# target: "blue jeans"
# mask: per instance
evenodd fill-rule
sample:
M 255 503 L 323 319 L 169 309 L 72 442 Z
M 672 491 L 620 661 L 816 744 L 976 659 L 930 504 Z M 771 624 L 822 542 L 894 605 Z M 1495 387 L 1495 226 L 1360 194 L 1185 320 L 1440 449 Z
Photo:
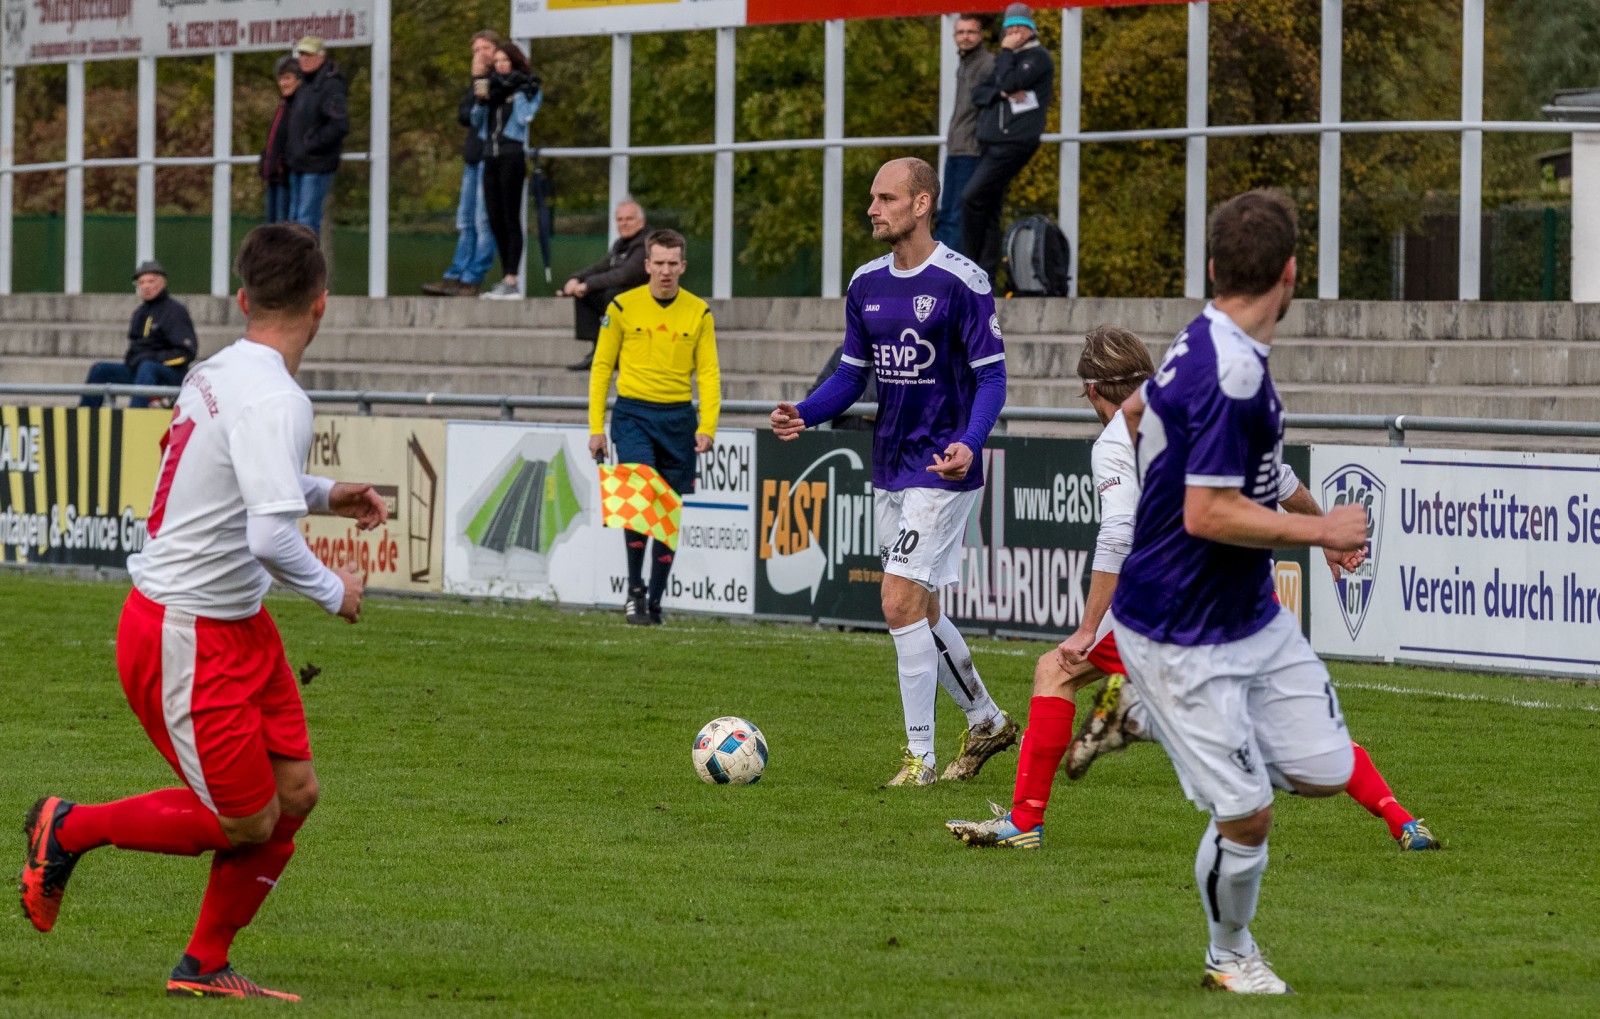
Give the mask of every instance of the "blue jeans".
M 287 182 L 279 183 L 268 182 L 266 186 L 264 222 L 270 224 L 291 220 L 291 188 Z
M 320 235 L 324 201 L 331 187 L 333 172 L 323 173 L 290 173 L 291 196 L 290 201 L 292 221 L 309 227 Z
M 464 165 L 456 221 L 459 237 L 453 261 L 443 277 L 469 284 L 481 284 L 493 263 L 496 253 L 495 241 L 489 226 L 483 195 L 483 163 Z
M 143 361 L 134 369 L 130 369 L 122 362 L 97 362 L 91 367 L 86 382 L 92 384 L 153 385 L 177 386 L 182 385 L 188 366 L 169 366 L 153 361 Z M 85 395 L 81 398 L 80 406 L 99 408 L 102 404 L 102 397 Z M 130 407 L 138 408 L 150 406 L 150 397 L 131 397 Z
M 975 156 L 947 156 L 939 210 L 936 217 L 936 227 L 933 233 L 934 238 L 954 250 L 961 252 L 962 225 L 962 196 L 981 157 Z M 970 253 L 960 252 L 970 257 Z

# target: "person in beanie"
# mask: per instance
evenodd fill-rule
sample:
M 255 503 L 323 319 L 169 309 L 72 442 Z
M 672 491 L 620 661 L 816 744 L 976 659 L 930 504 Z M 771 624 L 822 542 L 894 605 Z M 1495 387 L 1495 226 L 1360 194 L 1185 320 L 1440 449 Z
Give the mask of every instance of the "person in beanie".
M 978 108 L 977 137 L 982 152 L 976 169 L 963 194 L 963 237 L 960 251 L 978 264 L 993 281 L 999 263 L 1002 234 L 1001 211 L 1009 184 L 1019 175 L 1038 148 L 1045 126 L 1055 67 L 1048 53 L 1039 43 L 1032 11 L 1026 4 L 1012 3 L 1004 10 L 1002 48 L 988 77 L 973 89 L 973 103 Z
M 260 170 L 265 190 L 265 223 L 288 221 L 291 217 L 289 172 L 286 159 L 286 144 L 288 133 L 288 111 L 293 98 L 301 83 L 300 73 L 296 60 L 291 56 L 284 56 L 277 61 L 275 72 L 281 98 L 273 118 L 261 158 Z
M 123 362 L 98 362 L 91 367 L 86 380 L 87 384 L 118 384 L 179 386 L 198 352 L 197 336 L 186 307 L 168 294 L 166 273 L 160 262 L 151 260 L 140 264 L 133 275 L 134 285 L 142 301 L 132 316 L 128 332 L 129 344 Z M 102 405 L 102 396 L 86 396 L 81 399 L 81 406 L 96 408 Z M 132 397 L 130 407 L 149 407 L 150 397 Z
M 297 43 L 294 51 L 303 79 L 295 101 L 290 107 L 287 162 L 290 173 L 292 219 L 320 234 L 324 203 L 341 158 L 343 142 L 349 131 L 347 84 L 338 65 L 328 59 L 323 39 L 307 35 Z
M 963 14 L 958 17 L 953 34 L 958 53 L 954 107 L 948 128 L 940 207 L 936 216 L 934 238 L 952 249 L 959 249 L 962 241 L 962 198 L 965 188 L 978 164 L 981 151 L 976 135 L 978 112 L 972 101 L 973 89 L 987 78 L 993 70 L 995 58 L 983 44 L 983 20 L 976 14 Z

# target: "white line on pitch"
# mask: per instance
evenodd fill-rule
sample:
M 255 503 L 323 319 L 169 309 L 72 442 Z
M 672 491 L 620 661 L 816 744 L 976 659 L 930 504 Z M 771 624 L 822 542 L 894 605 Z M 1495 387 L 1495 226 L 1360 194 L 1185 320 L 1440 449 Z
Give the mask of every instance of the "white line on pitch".
M 1425 696 L 1469 702 L 1485 702 L 1534 709 L 1561 710 L 1573 710 L 1600 712 L 1600 705 L 1588 704 L 1569 704 L 1513 697 L 1499 697 L 1476 693 L 1427 689 L 1407 688 L 1388 684 L 1342 681 L 1335 681 L 1336 689 L 1352 689 L 1417 696 Z

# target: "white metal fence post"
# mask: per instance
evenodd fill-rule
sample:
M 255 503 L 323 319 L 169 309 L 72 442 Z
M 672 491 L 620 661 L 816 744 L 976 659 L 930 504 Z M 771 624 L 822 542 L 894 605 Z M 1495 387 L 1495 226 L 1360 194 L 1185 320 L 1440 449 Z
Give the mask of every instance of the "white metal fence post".
M 946 161 L 949 155 L 948 141 L 951 121 L 955 111 L 956 81 L 959 65 L 959 52 L 954 42 L 953 35 L 958 15 L 948 14 L 940 18 L 940 60 L 938 129 L 942 136 L 936 169 L 940 177 L 942 187 L 947 183 L 944 178 Z
M 612 35 L 612 78 L 610 144 L 615 149 L 629 147 L 631 115 L 631 34 Z M 616 153 L 610 157 L 609 204 L 607 215 L 608 242 L 614 243 L 618 236 L 613 213 L 618 205 L 630 194 L 629 177 L 629 158 L 626 154 Z
M 1207 139 L 1200 135 L 1190 135 L 1186 144 L 1185 252 L 1184 297 L 1201 299 L 1205 292 L 1207 184 Z M 1207 127 L 1209 3 L 1197 2 L 1188 5 L 1187 102 L 1187 127 L 1191 130 Z
M 1321 133 L 1318 212 L 1318 298 L 1324 300 L 1337 300 L 1340 288 L 1340 228 L 1342 185 L 1341 133 L 1335 129 Z M 1322 0 L 1321 69 L 1321 99 L 1320 120 L 1322 124 L 1336 127 L 1342 118 L 1342 0 Z
M 1462 131 L 1459 210 L 1459 298 L 1464 301 L 1480 299 L 1483 131 L 1467 129 Z M 1485 0 L 1464 0 L 1463 13 L 1462 119 L 1466 122 L 1481 122 L 1483 113 L 1484 24 Z
M 712 273 L 712 297 L 720 299 L 732 298 L 734 243 L 733 229 L 734 209 L 734 152 L 719 150 L 714 157 Z M 714 142 L 719 145 L 733 144 L 736 131 L 736 28 L 728 27 L 716 30 Z
M 1082 65 L 1082 8 L 1071 8 L 1062 10 L 1060 81 L 1060 131 L 1064 134 L 1076 133 L 1081 129 Z M 1081 142 L 1067 141 L 1060 144 L 1059 171 L 1058 220 L 1069 246 L 1069 297 L 1078 296 L 1080 255 L 1080 202 Z
M 838 298 L 842 291 L 842 218 L 843 148 L 835 145 L 824 148 L 823 163 L 821 261 L 821 295 L 825 298 Z M 844 138 L 844 103 L 845 21 L 828 20 L 824 26 L 825 70 L 824 93 L 824 140 L 836 140 Z
M 369 275 L 368 292 L 371 297 L 387 297 L 389 210 L 389 177 L 391 4 L 391 0 L 373 0 L 371 63 L 372 88 L 371 93 L 369 161 Z
M 155 143 L 157 112 L 157 69 L 155 56 L 146 56 L 138 59 L 136 108 L 137 112 L 137 132 L 136 153 L 139 162 L 136 173 L 136 264 L 155 258 Z
M 12 294 L 13 283 L 14 176 L 10 169 L 14 165 L 15 119 L 15 84 L 16 68 L 9 66 L 0 67 L 0 294 Z
M 84 157 L 85 91 L 85 63 L 82 59 L 68 62 L 66 70 L 67 90 L 67 111 L 65 155 L 69 166 L 65 173 L 65 227 L 64 290 L 66 294 L 82 294 L 83 280 L 84 173 L 82 165 Z
M 234 65 L 232 52 L 220 51 L 214 55 L 214 106 L 213 157 L 218 161 L 213 165 L 211 227 L 210 294 L 217 296 L 226 296 L 230 289 L 231 235 L 231 164 L 227 161 L 232 154 L 233 140 L 233 101 Z
M 524 242 L 516 272 L 523 297 L 528 296 L 531 286 L 528 274 L 528 264 L 530 260 L 532 246 L 528 226 L 529 188 L 526 184 L 520 189 L 519 202 L 519 228 L 522 232 Z M 514 41 L 526 54 L 531 52 L 531 39 L 524 37 Z M 530 125 L 528 139 L 525 151 L 530 153 L 533 148 L 532 125 Z

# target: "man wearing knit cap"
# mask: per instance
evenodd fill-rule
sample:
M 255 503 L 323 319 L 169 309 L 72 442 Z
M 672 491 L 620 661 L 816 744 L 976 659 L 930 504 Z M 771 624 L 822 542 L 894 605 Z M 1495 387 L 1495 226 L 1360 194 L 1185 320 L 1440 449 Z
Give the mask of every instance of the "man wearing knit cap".
M 1023 3 L 1011 3 L 1004 12 L 1002 46 L 990 75 L 973 89 L 973 103 L 978 109 L 977 138 L 982 150 L 978 165 L 963 195 L 963 228 L 962 253 L 977 263 L 993 280 L 999 264 L 1002 233 L 1000 219 L 1007 188 L 1036 152 L 1045 124 L 1052 88 L 1054 67 L 1048 52 L 1039 44 L 1032 10 Z

